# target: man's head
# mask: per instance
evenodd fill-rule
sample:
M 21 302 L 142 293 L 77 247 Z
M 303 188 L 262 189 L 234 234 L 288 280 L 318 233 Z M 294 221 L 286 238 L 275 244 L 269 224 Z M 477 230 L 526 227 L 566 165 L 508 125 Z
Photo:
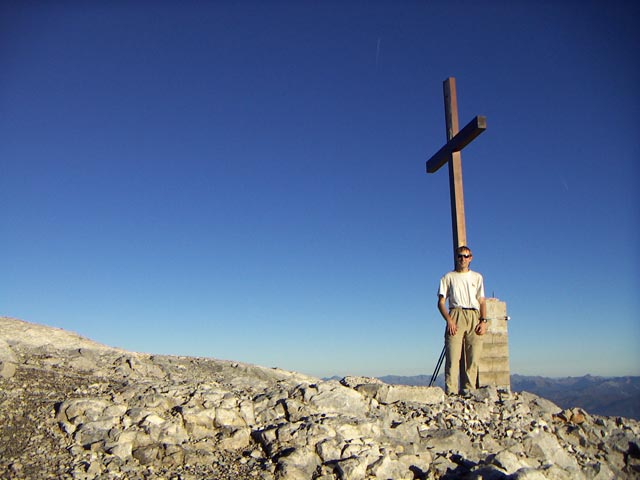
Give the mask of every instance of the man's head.
M 461 246 L 456 249 L 456 271 L 467 271 L 471 262 L 473 256 L 471 250 L 466 246 Z

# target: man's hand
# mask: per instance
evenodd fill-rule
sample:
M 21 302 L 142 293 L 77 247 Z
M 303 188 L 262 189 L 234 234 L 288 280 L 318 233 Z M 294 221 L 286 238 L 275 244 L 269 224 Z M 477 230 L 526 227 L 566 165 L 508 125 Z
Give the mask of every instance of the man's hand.
M 448 334 L 452 336 L 456 335 L 458 329 L 456 324 L 450 317 L 447 321 L 447 330 Z
M 486 333 L 487 327 L 487 323 L 483 321 L 481 321 L 477 326 L 475 329 L 476 334 L 480 335 L 484 335 Z
M 438 300 L 438 309 L 443 318 L 447 324 L 447 332 L 450 336 L 454 336 L 457 332 L 457 325 L 450 316 L 449 312 L 447 311 L 445 298 L 441 295 L 439 295 Z

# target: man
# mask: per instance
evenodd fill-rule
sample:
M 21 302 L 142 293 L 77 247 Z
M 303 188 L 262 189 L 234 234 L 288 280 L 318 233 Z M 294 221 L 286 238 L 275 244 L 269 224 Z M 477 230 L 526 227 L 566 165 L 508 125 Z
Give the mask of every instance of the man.
M 478 366 L 482 350 L 482 336 L 486 333 L 487 323 L 483 279 L 482 275 L 469 269 L 472 258 L 472 251 L 466 246 L 461 246 L 456 251 L 456 269 L 446 274 L 441 278 L 438 294 L 438 309 L 446 322 L 445 339 L 446 360 L 445 365 L 445 378 L 446 394 L 451 395 L 459 393 L 460 361 L 464 351 L 464 357 L 462 376 L 462 392 L 467 393 L 476 388 L 478 376 Z M 447 310 L 446 303 L 447 299 L 449 304 Z

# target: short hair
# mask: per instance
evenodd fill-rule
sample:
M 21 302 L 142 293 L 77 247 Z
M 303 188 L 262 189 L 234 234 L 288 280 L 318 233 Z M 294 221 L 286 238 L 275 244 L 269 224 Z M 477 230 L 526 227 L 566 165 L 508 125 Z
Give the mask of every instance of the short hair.
M 460 246 L 456 249 L 456 253 L 459 254 L 463 251 L 468 251 L 471 253 L 472 253 L 470 248 L 468 246 L 464 245 L 461 246 Z

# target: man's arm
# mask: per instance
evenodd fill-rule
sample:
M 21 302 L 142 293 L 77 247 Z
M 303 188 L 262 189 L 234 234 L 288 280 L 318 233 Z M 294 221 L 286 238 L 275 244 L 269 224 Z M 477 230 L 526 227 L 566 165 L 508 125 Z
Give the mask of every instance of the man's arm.
M 444 296 L 440 295 L 438 297 L 438 302 L 437 306 L 440 313 L 447 324 L 447 332 L 452 336 L 457 333 L 457 326 L 452 320 L 446 307 L 446 300 Z
M 486 319 L 486 302 L 484 297 L 481 297 L 477 300 L 479 301 L 480 309 L 479 311 L 481 319 Z M 487 323 L 481 320 L 476 328 L 476 333 L 479 335 L 485 335 L 487 328 Z

